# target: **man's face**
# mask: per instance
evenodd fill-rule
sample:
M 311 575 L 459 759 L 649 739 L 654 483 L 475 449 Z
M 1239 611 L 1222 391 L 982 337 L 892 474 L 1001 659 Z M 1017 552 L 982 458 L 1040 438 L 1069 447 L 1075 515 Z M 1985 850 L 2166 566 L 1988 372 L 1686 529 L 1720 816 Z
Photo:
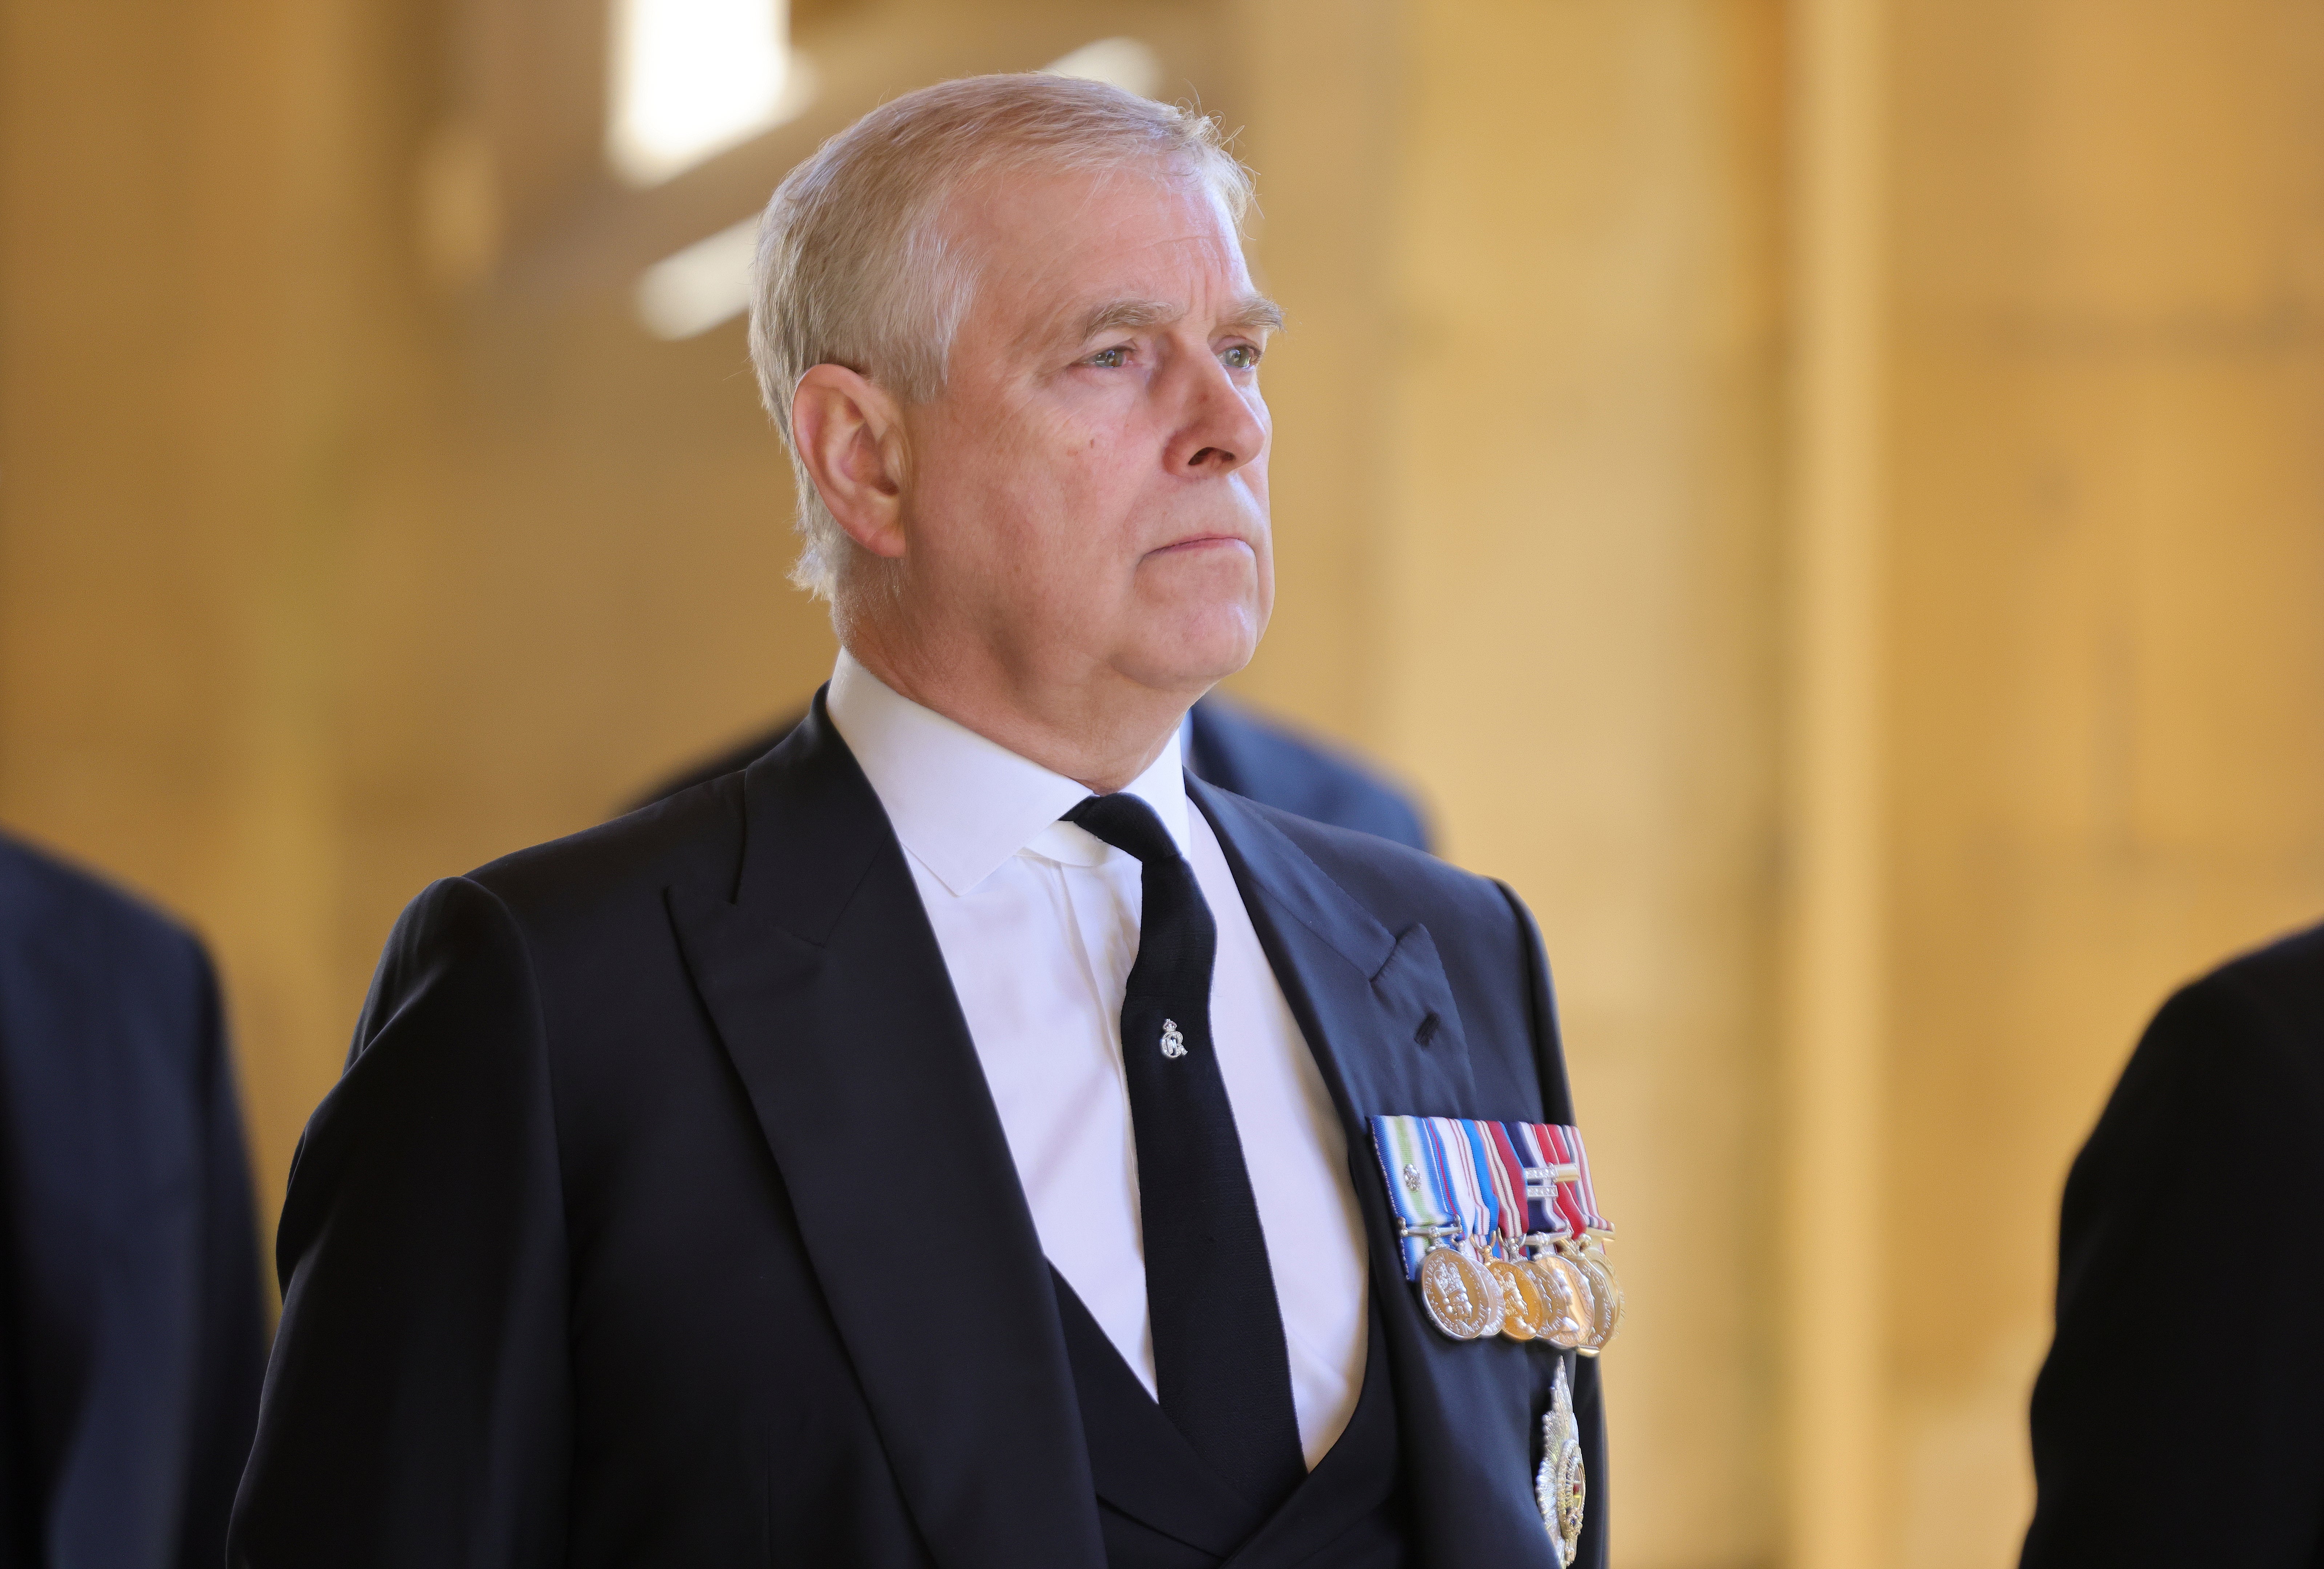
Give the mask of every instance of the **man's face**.
M 944 395 L 904 413 L 909 455 L 901 510 L 908 546 L 899 583 L 908 619 L 945 638 L 975 639 L 1013 683 L 1032 686 L 1120 677 L 1189 699 L 1250 660 L 1271 611 L 1273 588 L 1266 470 L 1270 426 L 1256 369 L 1277 312 L 1253 290 L 1232 225 L 1200 182 L 1134 170 L 1101 174 L 1017 173 L 973 186 L 955 201 L 952 224 L 980 279 L 952 348 Z

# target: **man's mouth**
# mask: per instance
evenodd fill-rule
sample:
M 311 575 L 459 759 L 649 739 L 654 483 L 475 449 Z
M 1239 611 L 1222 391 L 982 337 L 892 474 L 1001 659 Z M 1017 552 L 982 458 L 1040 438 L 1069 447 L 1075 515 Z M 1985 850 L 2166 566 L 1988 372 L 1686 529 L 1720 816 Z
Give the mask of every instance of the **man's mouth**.
M 1225 546 L 1240 547 L 1246 550 L 1250 548 L 1248 542 L 1238 536 L 1228 534 L 1204 534 L 1189 537 L 1157 548 L 1148 554 L 1154 555 L 1180 553 Z

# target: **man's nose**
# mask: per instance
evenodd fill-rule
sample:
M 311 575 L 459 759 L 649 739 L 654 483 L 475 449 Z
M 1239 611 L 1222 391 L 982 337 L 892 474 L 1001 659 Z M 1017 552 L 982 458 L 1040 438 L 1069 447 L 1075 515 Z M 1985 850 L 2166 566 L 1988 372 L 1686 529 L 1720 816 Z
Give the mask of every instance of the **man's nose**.
M 1252 462 L 1260 454 L 1268 436 L 1264 418 L 1215 354 L 1206 349 L 1191 356 L 1184 388 L 1184 416 L 1167 454 L 1171 468 L 1193 477 L 1222 477 Z

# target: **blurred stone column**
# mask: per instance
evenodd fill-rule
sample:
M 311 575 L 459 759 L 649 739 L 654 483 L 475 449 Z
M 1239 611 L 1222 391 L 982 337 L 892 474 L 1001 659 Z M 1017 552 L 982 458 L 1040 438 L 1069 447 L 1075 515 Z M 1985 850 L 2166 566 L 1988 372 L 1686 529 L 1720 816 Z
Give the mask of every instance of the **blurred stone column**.
M 125 878 L 197 922 L 217 949 L 228 988 L 263 1186 L 278 1185 L 292 1132 L 326 1084 L 309 1042 L 345 1036 L 347 1021 L 332 970 L 338 892 L 335 627 L 341 608 L 352 428 L 365 414 L 361 363 L 347 351 L 373 237 L 357 222 L 369 113 L 361 7 L 334 0 L 229 7 L 112 0 L 62 5 L 8 0 L 0 45 L 0 213 L 5 213 L 0 352 L 0 820 Z
M 1926 1569 L 2011 1562 L 2033 1504 L 2024 1404 L 2050 1334 L 2057 1205 L 2064 1176 L 2146 1018 L 2180 981 L 2288 928 L 2324 918 L 2324 8 L 2274 0 L 1891 0 L 1886 434 L 1885 833 L 1889 864 L 1886 1407 L 1894 1442 L 1890 1563 Z M 2172 1426 L 2168 1381 L 2156 1390 L 2158 1434 Z
M 1285 609 L 1244 689 L 1328 722 L 1393 762 L 1425 788 L 1452 858 L 1512 882 L 1540 918 L 1558 977 L 1577 1097 L 1633 1307 L 1630 1326 L 1609 1355 L 1618 1561 L 1629 1565 L 1764 1564 L 1777 1530 L 1775 1128 L 1769 1124 L 1776 855 L 1778 261 L 1781 15 L 1772 4 L 1329 3 L 1249 0 L 1248 142 L 1267 209 L 1258 256 L 1295 324 L 1268 365 Z

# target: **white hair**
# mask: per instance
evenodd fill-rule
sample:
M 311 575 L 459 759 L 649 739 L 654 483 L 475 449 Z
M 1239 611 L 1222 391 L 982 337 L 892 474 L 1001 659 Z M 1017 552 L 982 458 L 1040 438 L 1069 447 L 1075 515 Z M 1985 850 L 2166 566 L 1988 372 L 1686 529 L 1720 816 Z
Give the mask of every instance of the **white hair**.
M 1215 119 L 1148 99 L 1100 82 L 1028 73 L 964 78 L 921 89 L 883 105 L 835 135 L 788 175 L 773 194 L 760 222 L 749 344 L 762 398 L 793 461 L 802 547 L 790 580 L 835 606 L 848 564 L 862 554 L 829 511 L 799 455 L 790 409 L 801 376 L 819 362 L 844 365 L 908 402 L 928 402 L 942 393 L 950 346 L 978 281 L 972 265 L 944 225 L 948 203 L 965 184 L 997 169 L 1027 166 L 1065 170 L 1143 167 L 1202 180 L 1239 230 L 1251 201 L 1251 175 L 1229 151 Z

